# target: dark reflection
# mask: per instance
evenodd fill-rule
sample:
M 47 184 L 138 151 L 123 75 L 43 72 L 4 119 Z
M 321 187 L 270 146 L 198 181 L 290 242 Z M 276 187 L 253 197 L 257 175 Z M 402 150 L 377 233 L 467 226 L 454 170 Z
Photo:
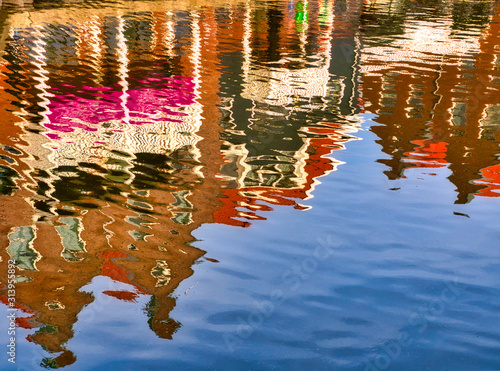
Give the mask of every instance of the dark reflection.
M 492 10 L 492 3 L 486 2 L 458 2 L 453 5 L 452 15 L 453 23 L 453 29 L 468 30 L 474 26 L 478 26 L 485 27 L 490 21 L 490 17 Z
M 191 246 L 191 232 L 203 224 L 214 222 L 247 228 L 256 220 L 264 220 L 275 205 L 287 205 L 303 210 L 322 177 L 342 164 L 330 156 L 355 137 L 365 112 L 374 113 L 380 125 L 371 127 L 387 157 L 378 161 L 387 166 L 385 174 L 390 180 L 409 177 L 409 169 L 431 176 L 447 168 L 460 204 L 478 196 L 497 196 L 500 186 L 497 131 L 499 123 L 499 7 L 491 3 L 406 2 L 298 1 L 214 4 L 194 8 L 183 3 L 137 2 L 113 3 L 77 5 L 46 3 L 3 7 L 0 70 L 1 119 L 0 144 L 1 242 L 7 248 L 0 253 L 3 260 L 16 259 L 18 270 L 17 306 L 24 313 L 17 325 L 34 330 L 29 339 L 55 355 L 40 361 L 45 368 L 56 368 L 75 363 L 78 349 L 65 349 L 77 321 L 85 322 L 81 310 L 96 303 L 93 295 L 81 289 L 98 277 L 108 278 L 111 286 L 101 293 L 112 299 L 136 303 L 141 296 L 149 296 L 145 309 L 149 326 L 160 338 L 171 339 L 182 324 L 169 316 L 177 301 L 171 294 L 192 272 L 192 266 L 205 252 Z M 30 9 L 30 24 L 22 13 Z M 6 303 L 5 286 L 1 298 Z
M 11 168 L 7 166 L 1 165 L 0 168 L 0 195 L 12 195 L 13 190 L 17 188 L 14 181 L 18 176 L 17 172 Z M 5 157 L 1 159 L 6 160 Z M 11 161 L 6 161 L 9 162 Z

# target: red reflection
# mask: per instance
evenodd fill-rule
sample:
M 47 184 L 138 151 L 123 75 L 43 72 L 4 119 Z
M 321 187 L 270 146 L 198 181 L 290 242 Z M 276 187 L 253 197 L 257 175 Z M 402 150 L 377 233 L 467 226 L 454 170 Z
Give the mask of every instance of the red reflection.
M 307 139 L 307 147 L 304 151 L 307 155 L 302 168 L 297 167 L 296 172 L 302 185 L 295 188 L 282 188 L 261 186 L 234 188 L 225 188 L 221 190 L 222 197 L 220 199 L 223 204 L 213 215 L 216 222 L 234 226 L 247 227 L 252 223 L 235 219 L 240 218 L 250 220 L 267 220 L 256 213 L 260 211 L 269 211 L 273 209 L 265 204 L 291 206 L 300 210 L 309 208 L 298 203 L 297 200 L 303 200 L 308 198 L 319 178 L 334 170 L 339 163 L 334 159 L 327 156 L 340 149 L 344 149 L 344 143 L 354 138 L 346 133 L 346 129 L 342 124 L 322 122 L 320 127 L 304 127 L 303 131 L 311 135 L 319 135 L 316 137 Z
M 136 288 L 139 293 L 144 294 L 148 294 L 145 290 L 132 281 L 130 279 L 130 272 L 114 263 L 112 260 L 119 258 L 128 258 L 129 256 L 123 252 L 117 251 L 109 251 L 100 253 L 96 254 L 100 258 L 105 260 L 101 266 L 101 275 L 106 276 L 118 282 L 125 283 L 131 285 Z M 136 294 L 128 292 L 126 293 L 135 297 Z M 111 290 L 106 294 L 113 296 Z
M 413 164 L 421 168 L 438 168 L 445 167 L 449 164 L 445 159 L 446 157 L 447 143 L 443 142 L 437 142 L 432 139 L 426 140 L 415 140 L 411 142 L 417 145 L 414 151 L 405 153 L 408 158 L 405 162 Z
M 486 187 L 478 191 L 477 195 L 481 196 L 490 197 L 500 197 L 500 164 L 492 166 L 482 169 L 481 172 L 483 179 L 474 181 L 474 184 L 486 185 Z

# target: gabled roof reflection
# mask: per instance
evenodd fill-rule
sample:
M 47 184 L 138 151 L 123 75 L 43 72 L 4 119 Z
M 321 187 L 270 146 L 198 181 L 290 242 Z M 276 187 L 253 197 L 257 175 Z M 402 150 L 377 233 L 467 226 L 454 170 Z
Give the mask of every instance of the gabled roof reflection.
M 500 41 L 500 7 L 494 3 L 453 2 L 425 18 L 410 16 L 398 11 L 400 3 L 392 5 L 385 2 L 366 2 L 365 9 L 361 22 L 367 27 L 363 38 L 362 71 L 363 100 L 366 109 L 379 115 L 375 120 L 384 126 L 374 126 L 371 130 L 379 136 L 383 150 L 391 158 L 378 160 L 390 168 L 385 172 L 390 179 L 404 178 L 407 169 L 446 168 L 452 172 L 448 179 L 456 186 L 456 203 L 467 203 L 474 197 L 496 194 L 480 188 L 496 188 L 495 181 L 491 176 L 487 182 L 477 178 L 480 173 L 484 174 L 498 163 L 498 120 L 497 113 L 500 106 L 498 58 L 500 52 L 496 46 Z M 375 19 L 392 24 L 385 30 L 375 26 Z M 381 47 L 380 39 L 386 40 Z
M 182 325 L 168 316 L 177 301 L 170 295 L 181 282 L 192 274 L 192 265 L 206 253 L 190 245 L 194 240 L 190 233 L 204 223 L 215 222 L 243 226 L 260 219 L 276 204 L 308 209 L 300 203 L 310 197 L 320 178 L 342 164 L 330 155 L 343 148 L 359 128 L 356 106 L 350 105 L 354 88 L 346 88 L 353 76 L 332 74 L 332 35 L 337 32 L 347 39 L 354 36 L 335 29 L 332 1 L 291 2 L 285 12 L 244 2 L 217 9 L 211 5 L 203 8 L 167 3 L 141 2 L 141 13 L 105 6 L 94 12 L 84 7 L 33 9 L 32 24 L 23 26 L 23 16 L 13 12 L 5 47 L 6 57 L 1 60 L 0 93 L 9 103 L 0 138 L 3 154 L 13 161 L 2 163 L 2 213 L 13 216 L 1 223 L 2 259 L 16 258 L 18 271 L 18 302 L 24 313 L 18 319 L 18 325 L 37 330 L 27 338 L 55 355 L 42 361 L 46 367 L 62 367 L 76 361 L 78 350 L 65 349 L 76 321 L 85 324 L 84 310 L 101 305 L 95 298 L 102 295 L 110 299 L 134 304 L 147 299 L 148 325 L 159 337 L 169 339 Z M 99 292 L 87 292 L 96 279 L 104 279 L 108 286 Z M 335 65 L 349 71 L 353 61 L 343 58 Z M 249 107 L 246 114 L 239 117 L 241 106 Z M 279 29 L 283 38 L 275 39 L 274 29 Z M 244 92 L 233 93 L 241 85 Z

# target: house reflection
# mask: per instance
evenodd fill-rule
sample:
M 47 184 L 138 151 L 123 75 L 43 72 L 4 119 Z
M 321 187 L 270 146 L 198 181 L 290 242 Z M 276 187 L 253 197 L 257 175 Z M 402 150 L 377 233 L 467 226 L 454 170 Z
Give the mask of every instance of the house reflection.
M 351 67 L 357 54 L 355 34 L 335 29 L 332 1 L 291 2 L 286 12 L 241 2 L 219 8 L 213 5 L 195 7 L 179 2 L 174 5 L 158 2 L 130 3 L 122 9 L 104 6 L 97 10 L 81 7 L 27 9 L 12 12 L 4 22 L 5 56 L 1 59 L 0 92 L 5 115 L 1 119 L 1 214 L 6 216 L 0 224 L 1 260 L 15 259 L 19 271 L 16 299 L 23 316 L 18 318 L 18 326 L 36 329 L 28 338 L 55 356 L 44 361 L 47 367 L 61 367 L 75 362 L 77 356 L 66 345 L 83 308 L 93 302 L 94 296 L 81 289 L 99 275 L 124 285 L 102 292 L 113 299 L 134 302 L 141 294 L 151 297 L 147 309 L 151 329 L 161 338 L 171 338 L 181 324 L 168 316 L 176 300 L 170 295 L 181 282 L 192 274 L 192 266 L 205 252 L 191 246 L 191 232 L 203 224 L 214 222 L 246 226 L 277 204 L 306 208 L 298 202 L 311 196 L 319 178 L 337 167 L 339 162 L 327 155 L 343 147 L 360 125 L 354 116 L 359 110 Z M 347 45 L 337 63 L 332 67 L 334 34 Z M 29 25 L 23 11 L 31 10 Z M 344 71 L 331 76 L 334 68 Z M 315 114 L 318 109 L 324 110 L 322 117 Z
M 35 3 L 1 13 L 0 106 L 0 197 L 2 261 L 15 258 L 19 272 L 16 299 L 23 316 L 18 318 L 18 326 L 34 329 L 28 339 L 44 347 L 57 358 L 44 361 L 52 368 L 74 363 L 77 357 L 66 347 L 82 309 L 94 301 L 94 296 L 81 289 L 100 275 L 120 284 L 102 292 L 115 300 L 134 302 L 142 295 L 150 298 L 146 309 L 150 328 L 161 338 L 171 338 L 181 324 L 168 316 L 176 303 L 171 294 L 192 272 L 192 265 L 206 253 L 192 246 L 191 232 L 203 224 L 216 222 L 246 228 L 256 220 L 264 220 L 276 204 L 308 209 L 307 202 L 322 177 L 342 164 L 330 156 L 355 137 L 361 111 L 374 112 L 379 125 L 371 128 L 388 159 L 378 160 L 389 168 L 385 173 L 390 180 L 405 177 L 411 167 L 432 175 L 446 168 L 451 170 L 450 180 L 457 188 L 457 203 L 465 203 L 474 196 L 497 197 L 500 186 L 497 131 L 499 122 L 498 68 L 500 15 L 498 6 L 452 3 L 450 22 L 428 22 L 392 12 L 393 3 L 321 0 L 293 0 L 282 6 L 244 2 L 225 3 L 129 2 L 120 7 L 104 4 L 98 9 L 74 6 L 52 8 Z M 381 22 L 392 46 L 379 46 Z M 474 26 L 476 31 L 461 35 L 461 29 Z M 475 13 L 473 25 L 468 24 L 467 12 Z M 6 304 L 5 284 L 0 299 Z M 5 270 L 0 281 L 6 283 Z
M 390 157 L 379 161 L 390 167 L 385 173 L 390 180 L 405 177 L 408 168 L 421 168 L 420 174 L 436 175 L 429 168 L 447 167 L 451 172 L 449 179 L 457 189 L 456 203 L 466 203 L 476 196 L 495 196 L 500 179 L 497 172 L 498 158 L 498 114 L 500 106 L 498 57 L 500 52 L 497 47 L 500 41 L 500 7 L 492 3 L 453 2 L 450 10 L 454 16 L 441 21 L 437 18 L 432 23 L 427 19 L 405 19 L 403 12 L 397 12 L 398 5 L 387 2 L 367 2 L 361 20 L 367 30 L 363 36 L 362 71 L 363 98 L 366 109 L 379 115 L 375 120 L 383 125 L 370 129 L 380 138 L 379 142 Z M 370 26 L 377 22 L 386 22 L 392 24 L 385 35 L 370 32 Z M 390 46 L 379 47 L 376 42 L 383 36 L 392 39 Z M 441 17 L 449 10 L 443 8 L 440 14 L 428 16 Z
M 243 53 L 241 75 L 241 91 L 236 94 L 228 83 L 221 86 L 223 125 L 221 154 L 225 157 L 219 176 L 223 180 L 222 198 L 223 206 L 214 214 L 217 222 L 246 227 L 254 220 L 266 219 L 262 212 L 271 209 L 270 205 L 291 205 L 299 209 L 307 208 L 298 201 L 309 198 L 320 177 L 335 169 L 339 162 L 326 156 L 335 150 L 343 148 L 344 143 L 355 138 L 349 134 L 358 131 L 359 124 L 353 116 L 359 111 L 357 104 L 352 103 L 355 90 L 346 88 L 350 83 L 355 54 L 353 48 L 349 59 L 345 54 L 336 53 L 331 49 L 338 43 L 353 45 L 354 32 L 346 34 L 344 28 L 336 30 L 334 5 L 332 1 L 299 3 L 285 9 L 258 9 L 254 14 L 247 14 L 243 25 L 241 49 Z M 313 115 L 319 111 L 330 117 L 331 122 L 320 121 Z M 349 73 L 331 74 L 334 66 L 340 70 L 344 67 Z M 268 30 L 268 35 L 254 30 Z M 358 15 L 354 11 L 350 16 L 355 19 Z M 252 15 L 256 20 L 250 23 Z

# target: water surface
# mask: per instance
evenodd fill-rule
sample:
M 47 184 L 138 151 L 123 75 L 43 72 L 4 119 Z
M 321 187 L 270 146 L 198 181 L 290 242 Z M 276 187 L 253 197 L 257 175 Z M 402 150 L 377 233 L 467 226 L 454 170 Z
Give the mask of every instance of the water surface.
M 496 1 L 239 1 L 223 2 L 152 1 L 4 2 L 0 8 L 0 175 L 1 339 L 8 345 L 9 313 L 16 312 L 15 365 L 4 352 L 1 369 L 29 370 L 59 368 L 70 370 L 238 370 L 500 370 L 498 217 L 500 204 L 500 7 Z M 15 296 L 8 291 L 8 259 L 16 264 Z

